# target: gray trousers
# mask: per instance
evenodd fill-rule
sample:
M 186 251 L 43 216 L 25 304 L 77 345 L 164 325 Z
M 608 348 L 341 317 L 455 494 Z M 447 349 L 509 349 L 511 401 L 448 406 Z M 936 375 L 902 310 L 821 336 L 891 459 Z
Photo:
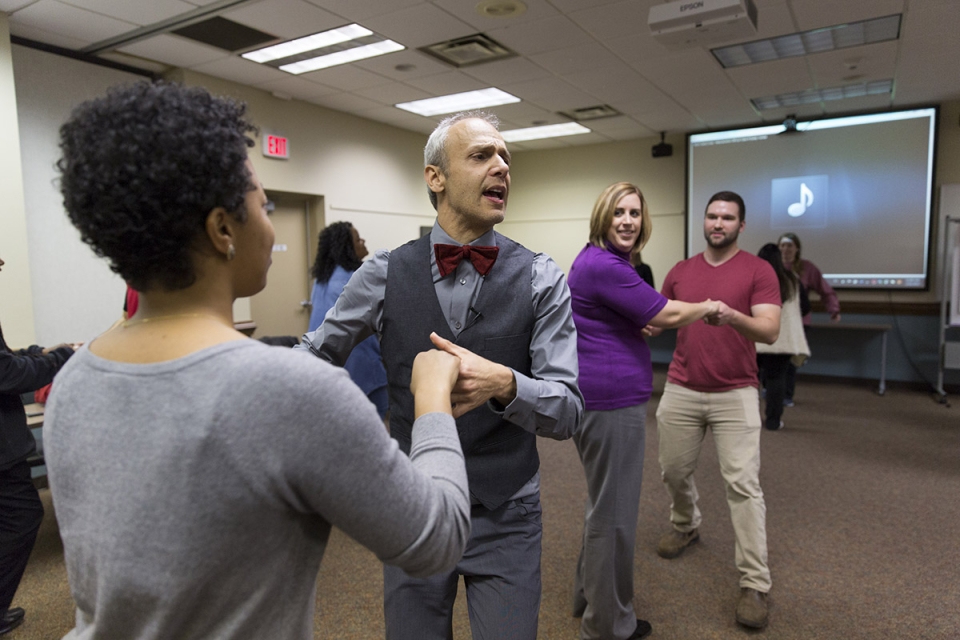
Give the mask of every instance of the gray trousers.
M 452 615 L 460 575 L 464 577 L 473 640 L 535 640 L 537 635 L 541 588 L 540 566 L 542 531 L 540 498 L 538 494 L 510 501 L 493 511 L 474 504 L 471 513 L 471 534 L 464 556 L 453 571 L 421 579 L 411 577 L 397 567 L 384 565 L 384 609 L 387 640 L 453 640 Z
M 637 619 L 632 603 L 634 592 L 634 551 L 644 462 L 646 403 L 638 405 L 609 411 L 586 411 L 579 431 L 574 438 L 586 476 L 588 494 L 582 544 L 574 584 L 574 610 L 583 610 L 581 625 L 581 639 L 617 640 L 629 638 L 636 629 Z

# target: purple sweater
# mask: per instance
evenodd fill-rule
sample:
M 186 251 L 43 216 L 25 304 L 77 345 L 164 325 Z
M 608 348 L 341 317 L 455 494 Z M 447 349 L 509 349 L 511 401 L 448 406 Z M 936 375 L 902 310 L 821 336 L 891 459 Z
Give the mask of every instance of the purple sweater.
M 568 279 L 572 300 L 572 309 L 578 337 L 579 386 L 585 400 L 585 409 L 592 411 L 619 409 L 647 402 L 652 392 L 652 370 L 649 350 L 641 331 L 667 303 L 667 299 L 644 282 L 630 264 L 628 255 L 608 246 L 606 250 L 587 244 L 574 261 Z

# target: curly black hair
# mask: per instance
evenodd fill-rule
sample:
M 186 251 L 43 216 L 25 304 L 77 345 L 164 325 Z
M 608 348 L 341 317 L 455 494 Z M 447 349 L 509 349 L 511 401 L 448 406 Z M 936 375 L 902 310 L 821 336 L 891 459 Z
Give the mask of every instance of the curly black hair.
M 356 253 L 352 233 L 353 225 L 348 222 L 335 222 L 323 229 L 319 234 L 316 258 L 310 274 L 319 282 L 328 282 L 337 264 L 348 271 L 356 271 L 363 263 Z
M 79 104 L 60 130 L 60 186 L 69 218 L 98 256 L 108 258 L 111 268 L 137 291 L 184 289 L 196 281 L 191 255 L 210 211 L 221 206 L 240 222 L 246 221 L 245 194 L 254 187 L 246 166 L 247 148 L 254 144 L 247 134 L 257 129 L 244 118 L 245 104 L 210 95 L 205 89 L 164 82 L 140 82 L 111 88 L 106 96 Z

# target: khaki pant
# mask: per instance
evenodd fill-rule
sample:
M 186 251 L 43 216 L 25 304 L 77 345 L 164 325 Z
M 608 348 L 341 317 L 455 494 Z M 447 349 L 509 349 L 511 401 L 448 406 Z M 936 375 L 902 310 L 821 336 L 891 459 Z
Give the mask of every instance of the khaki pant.
M 712 429 L 736 539 L 735 558 L 737 567 L 741 574 L 740 586 L 768 592 L 772 586 L 768 567 L 765 522 L 765 505 L 759 481 L 761 422 L 757 389 L 750 387 L 715 393 L 698 392 L 667 382 L 657 413 L 659 437 L 659 457 L 664 485 L 671 499 L 671 522 L 678 531 L 685 532 L 700 527 L 701 513 L 697 506 L 698 495 L 693 476 L 707 427 Z

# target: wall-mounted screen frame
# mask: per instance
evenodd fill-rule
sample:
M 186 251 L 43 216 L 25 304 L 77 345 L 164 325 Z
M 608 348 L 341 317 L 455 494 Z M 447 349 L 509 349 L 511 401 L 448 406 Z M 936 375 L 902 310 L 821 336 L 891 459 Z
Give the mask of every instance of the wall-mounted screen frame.
M 746 204 L 746 226 L 738 246 L 754 253 L 766 242 L 777 242 L 783 232 L 797 233 L 802 245 L 802 257 L 816 264 L 834 289 L 924 290 L 930 286 L 932 220 L 938 109 L 931 107 L 797 122 L 795 131 L 782 125 L 751 127 L 687 135 L 687 256 L 704 250 L 702 219 L 707 201 L 717 191 L 728 190 L 740 193 Z

